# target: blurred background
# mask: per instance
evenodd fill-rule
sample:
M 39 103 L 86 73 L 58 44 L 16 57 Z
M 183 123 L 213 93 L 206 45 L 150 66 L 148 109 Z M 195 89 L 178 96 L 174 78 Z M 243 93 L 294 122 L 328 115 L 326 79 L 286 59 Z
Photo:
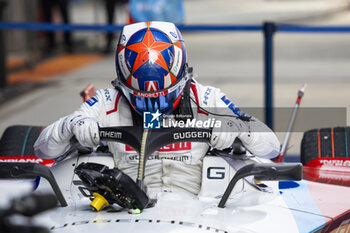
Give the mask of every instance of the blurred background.
M 0 41 L 0 52 L 3 66 L 0 59 L 0 136 L 8 126 L 16 124 L 47 125 L 78 108 L 82 101 L 79 95 L 80 91 L 90 84 L 94 84 L 96 89 L 110 87 L 110 81 L 115 78 L 114 52 L 120 32 L 108 33 L 101 31 L 89 31 L 53 32 L 18 29 L 3 29 Z M 266 20 L 281 25 L 339 26 L 350 26 L 350 0 L 170 0 L 0 0 L 0 21 L 5 22 L 22 22 L 66 24 L 120 25 L 143 20 L 163 20 L 172 21 L 179 25 L 254 25 L 261 26 Z M 297 95 L 297 91 L 304 83 L 308 84 L 301 107 L 311 109 L 322 109 L 306 116 L 300 112 L 296 121 L 288 152 L 290 156 L 298 155 L 300 150 L 300 142 L 304 131 L 317 127 L 345 126 L 349 120 L 350 94 L 350 33 L 275 32 L 274 37 L 274 57 L 273 106 L 278 109 L 274 112 L 274 127 L 282 143 Z M 183 32 L 190 63 L 200 83 L 221 88 L 233 102 L 248 112 L 263 120 L 264 96 L 264 35 L 262 31 L 216 31 L 187 31 Z

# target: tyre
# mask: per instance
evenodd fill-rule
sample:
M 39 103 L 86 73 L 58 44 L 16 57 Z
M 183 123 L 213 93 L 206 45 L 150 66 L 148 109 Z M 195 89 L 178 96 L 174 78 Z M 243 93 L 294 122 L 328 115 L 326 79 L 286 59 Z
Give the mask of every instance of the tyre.
M 0 143 L 0 156 L 34 156 L 34 150 L 33 146 L 35 142 L 43 128 L 44 127 L 38 126 L 14 125 L 16 126 L 11 126 L 6 129 L 1 138 Z
M 312 160 L 316 158 L 349 158 L 350 144 L 350 127 L 336 127 L 334 128 L 329 128 L 313 129 L 305 132 L 301 144 L 301 161 L 304 165 L 308 163 Z

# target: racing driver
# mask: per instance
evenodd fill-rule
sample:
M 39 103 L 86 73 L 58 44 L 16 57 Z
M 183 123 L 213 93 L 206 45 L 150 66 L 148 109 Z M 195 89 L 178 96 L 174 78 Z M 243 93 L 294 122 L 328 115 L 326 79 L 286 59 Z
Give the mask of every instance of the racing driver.
M 276 136 L 267 126 L 257 119 L 245 114 L 217 88 L 200 84 L 192 78 L 192 69 L 188 66 L 186 48 L 180 32 L 173 23 L 163 22 L 143 22 L 124 26 L 122 30 L 116 52 L 116 69 L 117 77 L 111 84 L 115 87 L 98 90 L 95 96 L 82 104 L 79 109 L 67 116 L 61 118 L 44 129 L 34 145 L 37 156 L 44 158 L 57 158 L 70 148 L 70 139 L 74 136 L 82 146 L 95 147 L 100 144 L 99 127 L 143 125 L 144 114 L 152 113 L 160 115 L 166 121 L 160 121 L 163 127 L 166 122 L 172 120 L 187 119 L 203 121 L 213 119 L 222 124 L 215 124 L 212 133 L 210 145 L 202 142 L 192 142 L 172 144 L 161 148 L 150 156 L 146 165 L 144 182 L 151 197 L 160 192 L 183 192 L 194 195 L 199 193 L 201 185 L 201 177 L 202 161 L 211 146 L 216 149 L 230 148 L 236 138 L 240 139 L 245 148 L 254 155 L 266 158 L 274 158 L 279 154 L 280 144 Z M 108 142 L 108 147 L 114 156 L 115 166 L 135 180 L 136 179 L 138 158 L 136 153 L 132 148 L 117 142 Z

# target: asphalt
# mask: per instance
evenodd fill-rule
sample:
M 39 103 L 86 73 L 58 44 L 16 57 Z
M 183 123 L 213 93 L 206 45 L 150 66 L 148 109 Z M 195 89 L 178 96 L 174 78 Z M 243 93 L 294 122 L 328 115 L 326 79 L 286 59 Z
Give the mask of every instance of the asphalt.
M 204 84 L 216 86 L 220 88 L 240 106 L 259 108 L 263 107 L 263 88 L 262 33 L 237 33 L 233 35 L 229 33 L 185 33 L 184 35 L 190 59 L 190 64 L 194 66 L 198 81 Z M 277 39 L 276 64 L 275 73 L 278 78 L 274 86 L 275 106 L 282 107 L 293 107 L 297 91 L 306 80 L 309 85 L 302 103 L 303 107 L 338 107 L 350 109 L 348 89 L 350 85 L 349 72 L 349 59 L 346 39 L 341 39 L 334 44 L 343 45 L 324 53 L 337 57 L 340 53 L 342 59 L 330 60 L 318 59 L 323 55 L 316 51 L 296 51 L 295 46 L 305 42 L 305 36 L 278 35 Z M 0 92 L 4 100 L 0 106 L 0 135 L 8 126 L 16 124 L 47 125 L 59 118 L 70 113 L 80 106 L 81 100 L 79 94 L 82 89 L 91 83 L 95 85 L 96 89 L 110 87 L 110 81 L 115 77 L 114 64 L 114 55 L 110 54 L 103 57 L 97 61 L 73 71 L 51 76 L 38 86 L 29 82 L 22 84 L 21 89 L 14 86 Z M 315 23 L 332 24 L 332 17 L 340 15 L 344 12 L 345 16 L 333 22 L 350 25 L 350 20 L 343 22 L 344 17 L 348 17 L 347 11 L 350 3 L 344 0 L 311 0 L 307 1 L 277 0 L 273 1 L 255 0 L 246 1 L 242 0 L 187 0 L 185 4 L 186 17 L 185 22 L 189 24 L 259 24 L 265 21 L 272 21 L 284 23 Z M 73 23 L 103 23 L 104 13 L 100 8 L 96 8 L 96 2 L 89 2 L 85 4 L 79 3 L 73 4 Z M 77 33 L 74 38 L 86 38 L 91 45 L 103 44 L 103 38 L 102 34 Z M 298 131 L 292 134 L 290 154 L 298 154 L 302 132 Z M 318 39 L 306 39 L 305 49 L 318 43 L 322 46 L 334 39 L 325 36 Z M 280 118 L 277 114 L 275 118 L 280 128 L 278 135 L 282 143 L 284 135 L 283 124 L 286 129 L 289 117 Z M 115 23 L 122 24 L 126 22 L 125 13 L 119 13 Z M 304 121 L 298 117 L 297 123 Z M 310 52 L 315 56 L 308 57 Z

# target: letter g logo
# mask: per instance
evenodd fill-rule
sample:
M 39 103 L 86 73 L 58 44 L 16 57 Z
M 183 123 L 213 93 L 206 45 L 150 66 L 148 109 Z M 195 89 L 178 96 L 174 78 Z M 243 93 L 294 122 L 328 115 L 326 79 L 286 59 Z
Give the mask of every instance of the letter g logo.
M 225 167 L 208 167 L 207 170 L 207 178 L 210 179 L 224 179 L 225 177 Z

